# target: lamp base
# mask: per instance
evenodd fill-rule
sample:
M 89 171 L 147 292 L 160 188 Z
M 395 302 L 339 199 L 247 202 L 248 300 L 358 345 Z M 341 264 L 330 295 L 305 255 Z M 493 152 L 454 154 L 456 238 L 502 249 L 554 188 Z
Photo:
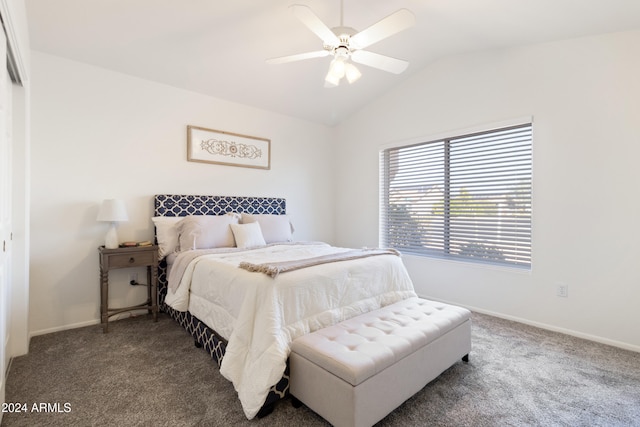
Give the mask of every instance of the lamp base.
M 119 243 L 116 229 L 116 225 L 115 222 L 112 222 L 107 233 L 105 237 L 105 248 L 108 249 L 115 249 L 119 247 Z

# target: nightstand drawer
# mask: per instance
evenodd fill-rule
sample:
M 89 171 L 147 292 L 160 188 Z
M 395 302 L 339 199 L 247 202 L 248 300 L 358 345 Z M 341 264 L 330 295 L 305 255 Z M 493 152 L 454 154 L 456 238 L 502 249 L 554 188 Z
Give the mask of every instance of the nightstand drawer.
M 108 260 L 109 268 L 133 267 L 138 266 L 146 266 L 154 263 L 154 253 L 150 251 L 146 252 L 140 252 L 128 254 L 119 254 L 109 255 Z

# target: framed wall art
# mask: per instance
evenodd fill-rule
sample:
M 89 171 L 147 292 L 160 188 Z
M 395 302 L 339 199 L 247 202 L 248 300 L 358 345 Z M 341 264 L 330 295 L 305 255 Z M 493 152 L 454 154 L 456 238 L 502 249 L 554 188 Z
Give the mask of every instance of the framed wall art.
M 265 169 L 270 169 L 270 140 L 263 138 L 188 125 L 187 130 L 187 161 Z

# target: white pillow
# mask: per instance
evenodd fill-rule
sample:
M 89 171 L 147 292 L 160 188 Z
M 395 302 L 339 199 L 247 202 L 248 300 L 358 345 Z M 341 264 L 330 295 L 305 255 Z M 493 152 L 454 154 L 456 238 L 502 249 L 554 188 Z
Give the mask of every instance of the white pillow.
M 287 215 L 263 214 L 248 214 L 242 213 L 242 224 L 254 223 L 255 222 L 259 223 L 264 239 L 266 243 L 287 242 L 292 241 L 293 226 L 290 221 L 290 217 Z
M 239 223 L 239 216 L 236 214 L 226 214 L 222 215 L 208 215 L 186 216 L 177 224 L 177 228 L 179 239 L 179 251 L 198 249 L 206 249 L 222 247 L 231 247 L 235 246 L 235 242 L 233 234 L 229 225 Z
M 238 248 L 248 248 L 266 245 L 259 223 L 255 222 L 254 223 L 244 224 L 231 224 L 230 226 L 235 238 L 236 244 Z
M 161 216 L 151 218 L 156 229 L 156 238 L 159 248 L 159 258 L 162 259 L 167 255 L 176 251 L 178 246 L 178 240 L 177 223 L 185 217 L 169 217 Z

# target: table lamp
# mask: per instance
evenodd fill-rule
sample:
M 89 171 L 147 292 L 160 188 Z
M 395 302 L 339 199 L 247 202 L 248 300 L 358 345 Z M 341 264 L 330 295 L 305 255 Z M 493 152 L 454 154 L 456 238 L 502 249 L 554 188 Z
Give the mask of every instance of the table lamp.
M 116 222 L 123 221 L 127 221 L 128 219 L 125 206 L 123 201 L 118 199 L 105 199 L 102 204 L 96 220 L 99 221 L 110 222 L 110 226 L 105 238 L 105 248 L 110 249 L 118 248 L 119 244 L 116 228 Z

